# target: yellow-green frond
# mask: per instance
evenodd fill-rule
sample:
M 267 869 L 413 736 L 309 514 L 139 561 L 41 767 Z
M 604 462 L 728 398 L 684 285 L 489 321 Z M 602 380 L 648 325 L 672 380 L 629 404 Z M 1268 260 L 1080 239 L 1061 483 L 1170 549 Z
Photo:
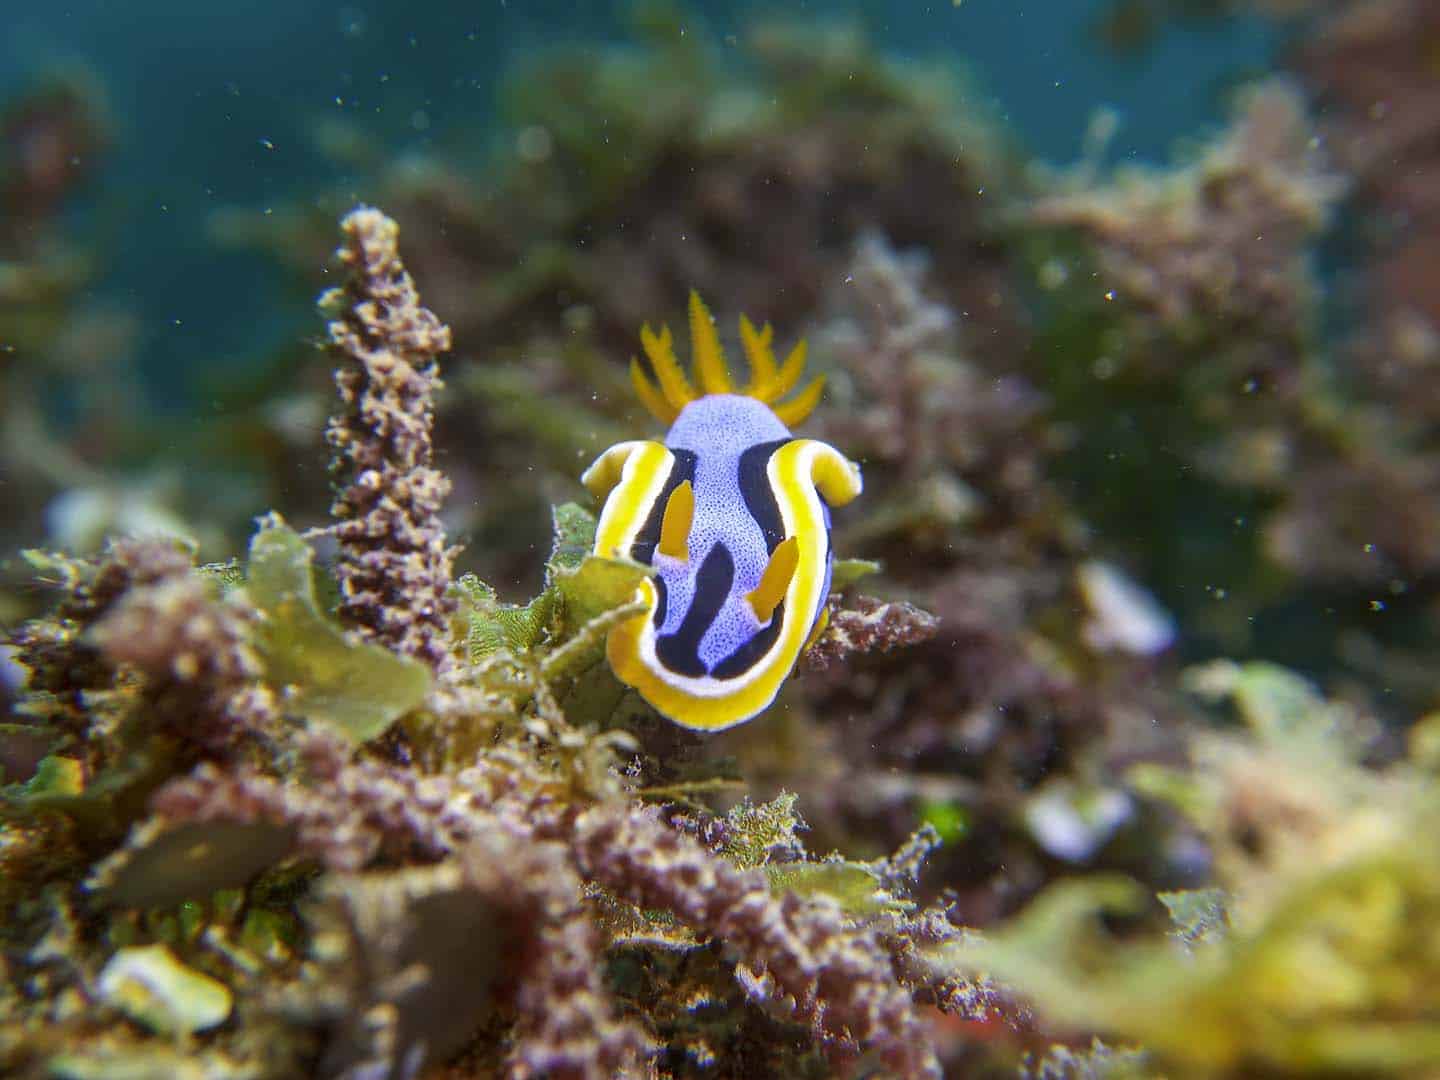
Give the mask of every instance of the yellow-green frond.
M 825 375 L 820 375 L 814 379 L 797 395 L 788 401 L 773 406 L 773 410 L 777 418 L 787 427 L 795 427 L 807 418 L 819 402 L 825 385 Z
M 697 292 L 692 289 L 689 302 L 689 318 L 694 372 L 703 391 L 707 394 L 727 394 L 732 392 L 732 385 L 716 327 L 709 311 Z
M 662 325 L 661 331 L 657 336 L 646 323 L 641 329 L 642 346 L 653 367 L 662 393 L 669 404 L 678 412 L 697 396 L 674 354 L 672 335 L 668 325 Z
M 638 359 L 632 356 L 630 363 L 630 379 L 637 396 L 645 407 L 662 423 L 671 424 L 678 416 L 679 410 L 671 406 L 645 373 Z

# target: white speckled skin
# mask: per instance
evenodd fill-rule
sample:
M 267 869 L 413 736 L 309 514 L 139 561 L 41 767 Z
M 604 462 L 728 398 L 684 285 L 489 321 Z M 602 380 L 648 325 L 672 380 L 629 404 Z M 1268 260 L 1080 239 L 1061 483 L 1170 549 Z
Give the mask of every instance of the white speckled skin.
M 792 438 L 791 433 L 764 403 L 740 395 L 710 395 L 686 405 L 664 439 L 669 448 L 687 450 L 697 455 L 693 483 L 695 507 L 686 563 L 657 554 L 654 564 L 666 587 L 669 601 L 660 635 L 675 632 L 694 598 L 695 574 L 716 542 L 723 542 L 733 557 L 735 572 L 729 595 L 702 639 L 698 655 L 707 668 L 715 667 L 761 629 L 744 597 L 759 584 L 769 556 L 763 533 L 745 505 L 738 480 L 739 456 L 750 447 Z

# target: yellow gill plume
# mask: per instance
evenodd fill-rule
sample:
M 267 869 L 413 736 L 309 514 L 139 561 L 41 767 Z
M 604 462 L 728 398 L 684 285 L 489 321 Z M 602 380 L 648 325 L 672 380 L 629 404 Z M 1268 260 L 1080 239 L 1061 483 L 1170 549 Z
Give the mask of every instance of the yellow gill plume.
M 689 318 L 693 366 L 704 394 L 727 394 L 733 392 L 727 365 L 714 320 L 696 291 L 692 290 L 689 303 Z
M 745 596 L 760 624 L 768 622 L 786 593 L 797 568 L 799 551 L 797 537 L 791 536 L 778 544 L 772 553 L 759 583 Z
M 688 561 L 688 541 L 694 514 L 694 498 L 692 483 L 687 479 L 675 487 L 667 501 L 662 520 L 658 549 L 659 553 L 681 561 Z
M 771 405 L 777 417 L 789 428 L 799 424 L 810 414 L 822 395 L 826 377 L 818 376 L 787 402 L 775 404 L 795 387 L 804 372 L 807 344 L 801 339 L 778 367 L 772 349 L 773 329 L 768 323 L 758 330 L 743 314 L 740 321 L 742 347 L 750 369 L 750 379 L 743 388 L 734 388 L 713 318 L 697 292 L 690 291 L 689 316 L 694 372 L 700 392 L 695 390 L 675 354 L 672 336 L 665 324 L 657 335 L 648 324 L 641 327 L 641 344 L 655 377 L 653 381 L 637 358 L 631 357 L 630 378 L 640 401 L 663 423 L 672 424 L 686 405 L 703 395 L 738 393 Z

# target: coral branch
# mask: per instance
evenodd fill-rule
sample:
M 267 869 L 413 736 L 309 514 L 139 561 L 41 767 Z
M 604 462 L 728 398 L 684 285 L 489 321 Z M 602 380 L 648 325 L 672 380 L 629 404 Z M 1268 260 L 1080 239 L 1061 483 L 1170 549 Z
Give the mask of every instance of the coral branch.
M 313 735 L 300 746 L 301 770 L 285 781 L 245 768 L 223 771 L 204 763 L 190 775 L 170 781 L 151 798 L 152 811 L 175 823 L 199 822 L 262 823 L 286 826 L 294 834 L 296 850 L 339 872 L 363 870 L 380 853 L 394 860 L 436 860 L 452 850 L 454 836 L 439 824 L 453 785 L 443 777 L 428 777 L 368 759 L 347 760 L 347 749 L 335 739 Z
M 929 1039 L 908 992 L 898 984 L 889 954 L 869 931 L 850 927 L 837 904 L 828 899 L 803 899 L 791 892 L 773 898 L 763 872 L 740 870 L 703 850 L 694 840 L 664 826 L 647 812 L 601 805 L 578 818 L 572 841 L 582 874 L 641 907 L 668 909 L 690 926 L 712 933 L 736 949 L 758 976 L 751 985 L 762 992 L 768 975 L 781 994 L 793 999 L 796 1016 L 810 1024 L 820 1040 L 842 1051 L 875 1050 L 888 1067 L 905 1078 L 940 1075 Z
M 237 598 L 219 599 L 208 582 L 193 570 L 190 553 L 168 540 L 149 539 L 114 541 L 96 564 L 50 557 L 51 570 L 64 574 L 67 593 L 53 618 L 32 620 L 15 637 L 19 658 L 30 669 L 30 689 L 48 695 L 31 710 L 59 730 L 70 731 L 94 766 L 106 755 L 84 715 L 89 693 L 112 688 L 118 667 L 125 664 L 145 675 L 139 713 L 142 723 L 127 730 L 134 740 L 153 730 L 152 723 L 185 742 L 218 753 L 247 731 L 258 729 L 274 715 L 268 693 L 259 682 L 261 663 L 248 638 L 255 612 Z
M 430 996 L 473 991 L 469 1004 L 454 1003 L 457 1016 L 448 1020 L 408 1014 L 402 1005 L 386 1042 L 374 1046 L 353 1030 L 337 1038 L 330 1053 L 338 1059 L 352 1053 L 399 1061 L 424 1042 L 435 1043 L 419 1053 L 432 1061 L 451 1053 L 478 1023 L 474 1002 L 485 1005 L 482 973 L 467 970 L 465 954 L 433 944 L 452 932 L 464 939 L 480 932 L 481 926 L 453 925 L 454 912 L 442 905 L 423 917 L 413 901 L 445 893 L 466 894 L 462 909 L 480 908 L 487 940 L 506 950 L 503 977 L 517 1014 L 515 1039 L 508 1055 L 508 1076 L 591 1080 L 618 1075 L 646 1052 L 646 1039 L 637 1025 L 616 1019 L 602 979 L 601 940 L 582 903 L 580 882 L 563 843 L 540 841 L 525 824 L 500 817 L 487 806 L 489 791 L 374 760 L 350 758 L 343 742 L 313 735 L 300 747 L 305 783 L 284 783 L 246 769 L 223 772 L 208 764 L 157 792 L 151 806 L 170 824 L 219 823 L 280 825 L 290 830 L 294 851 L 317 859 L 337 875 L 329 892 L 369 912 L 368 918 L 353 918 L 349 962 L 367 970 L 376 965 L 400 973 L 419 961 L 407 953 L 421 947 L 438 949 L 427 961 Z M 356 982 L 347 1015 L 364 1018 L 389 991 L 373 974 Z M 397 890 L 416 892 L 411 904 L 387 911 L 375 904 Z M 360 875 L 379 855 L 410 868 Z M 479 991 L 466 982 L 472 976 L 480 980 Z
M 322 310 L 339 314 L 328 326 L 330 349 L 340 362 L 335 379 L 346 410 L 331 419 L 326 437 L 336 452 L 334 467 L 345 482 L 332 507 L 341 551 L 336 570 L 342 594 L 340 613 L 367 637 L 440 668 L 449 664 L 447 620 L 454 603 L 447 597 L 454 551 L 447 547 L 439 510 L 450 488 L 448 479 L 432 466 L 433 393 L 441 386 L 436 359 L 451 346 L 450 330 L 423 306 L 397 251 L 398 225 L 376 209 L 360 207 L 343 219 L 344 242 L 336 255 L 351 273 L 345 286 L 321 297 Z

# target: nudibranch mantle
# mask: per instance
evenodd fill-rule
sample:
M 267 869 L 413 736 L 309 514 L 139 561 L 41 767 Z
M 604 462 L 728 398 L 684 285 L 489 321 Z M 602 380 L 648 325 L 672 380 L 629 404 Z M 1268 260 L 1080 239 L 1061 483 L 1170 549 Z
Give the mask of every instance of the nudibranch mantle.
M 852 500 L 862 490 L 859 468 L 826 443 L 793 437 L 787 424 L 801 421 L 819 398 L 821 379 L 774 409 L 770 405 L 793 388 L 803 370 L 803 341 L 779 367 L 770 353 L 771 330 L 741 321 L 742 340 L 753 374 L 743 391 L 732 388 L 714 326 L 698 295 L 691 294 L 690 317 L 696 372 L 703 392 L 696 395 L 674 357 L 668 327 L 657 335 L 644 327 L 641 339 L 659 385 L 654 385 L 633 359 L 631 373 L 641 398 L 661 420 L 672 423 L 663 442 L 631 440 L 605 450 L 581 479 L 604 503 L 597 525 L 595 555 L 632 558 L 655 570 L 636 591 L 646 610 L 611 630 L 606 651 L 615 674 L 665 716 L 686 727 L 716 731 L 748 720 L 769 706 L 806 646 L 823 628 L 832 567 L 830 509 Z

